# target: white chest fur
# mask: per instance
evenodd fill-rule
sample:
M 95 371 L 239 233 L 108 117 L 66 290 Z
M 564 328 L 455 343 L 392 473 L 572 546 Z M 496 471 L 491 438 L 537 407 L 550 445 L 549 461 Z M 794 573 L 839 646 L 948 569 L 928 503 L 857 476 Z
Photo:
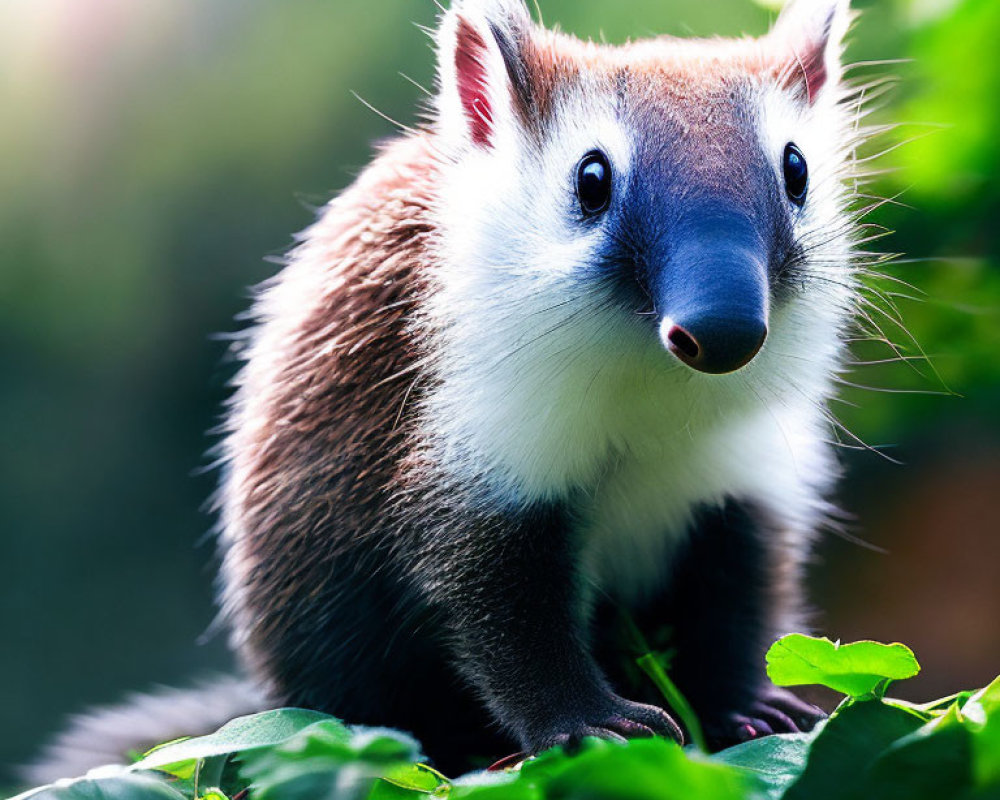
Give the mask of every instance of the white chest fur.
M 826 449 L 801 424 L 802 420 L 766 409 L 734 410 L 729 419 L 719 420 L 708 429 L 664 433 L 657 448 L 619 458 L 606 472 L 583 504 L 579 518 L 585 550 L 584 568 L 593 588 L 628 601 L 648 596 L 661 586 L 670 567 L 673 551 L 687 533 L 693 512 L 699 505 L 718 506 L 728 497 L 749 498 L 766 505 L 793 526 L 808 526 L 818 509 L 817 483 L 826 479 L 830 469 L 822 463 Z
M 832 474 L 821 411 L 833 358 L 812 346 L 810 358 L 788 358 L 813 338 L 783 319 L 757 358 L 741 372 L 727 376 L 698 375 L 674 360 L 640 322 L 624 330 L 619 311 L 553 305 L 545 314 L 513 316 L 520 325 L 484 314 L 470 326 L 461 321 L 445 330 L 439 388 L 429 397 L 426 410 L 439 434 L 440 456 L 454 473 L 487 476 L 525 502 L 573 497 L 583 537 L 586 575 L 600 589 L 625 598 L 641 597 L 659 584 L 695 507 L 746 496 L 765 504 L 793 525 L 809 527 L 822 507 L 821 493 Z

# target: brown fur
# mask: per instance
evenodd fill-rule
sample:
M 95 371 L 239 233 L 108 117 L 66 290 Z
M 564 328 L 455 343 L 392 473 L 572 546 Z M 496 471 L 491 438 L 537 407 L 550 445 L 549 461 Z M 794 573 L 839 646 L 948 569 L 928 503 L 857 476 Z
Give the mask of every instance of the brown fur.
M 264 325 L 253 345 L 254 354 L 240 379 L 226 448 L 232 475 L 223 497 L 226 532 L 225 570 L 237 595 L 228 597 L 251 669 L 266 680 L 270 678 L 268 657 L 257 658 L 294 618 L 325 579 L 325 562 L 334 544 L 343 547 L 379 527 L 407 436 L 412 433 L 411 409 L 416 406 L 420 347 L 410 324 L 430 258 L 432 224 L 429 219 L 436 160 L 425 135 L 390 144 L 350 190 L 333 202 L 297 251 L 281 282 L 265 289 L 257 307 Z M 281 318 L 274 318 L 270 303 L 282 303 Z
M 546 122 L 564 94 L 584 90 L 609 91 L 612 87 L 635 102 L 671 109 L 672 116 L 690 129 L 711 131 L 716 141 L 728 141 L 722 116 L 731 105 L 728 97 L 750 82 L 776 84 L 792 89 L 797 87 L 812 101 L 826 78 L 820 41 L 812 47 L 795 49 L 792 44 L 777 36 L 737 39 L 680 39 L 667 36 L 613 47 L 599 45 L 515 20 L 511 32 L 496 32 L 507 64 L 515 112 L 523 129 L 542 143 L 546 134 Z

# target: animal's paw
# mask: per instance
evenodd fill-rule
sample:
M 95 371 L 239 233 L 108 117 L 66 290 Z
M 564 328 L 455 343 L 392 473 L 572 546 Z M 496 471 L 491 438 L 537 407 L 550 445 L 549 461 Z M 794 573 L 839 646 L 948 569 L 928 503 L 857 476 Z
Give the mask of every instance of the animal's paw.
M 706 726 L 706 733 L 714 746 L 721 748 L 777 733 L 787 733 L 808 732 L 827 715 L 823 710 L 799 698 L 787 690 L 769 685 L 759 693 L 757 699 L 744 711 L 727 714 L 721 720 Z
M 568 719 L 559 720 L 546 731 L 530 738 L 525 747 L 528 752 L 537 753 L 554 746 L 562 746 L 570 750 L 576 749 L 584 738 L 593 737 L 623 742 L 631 738 L 646 738 L 658 735 L 683 743 L 684 738 L 680 727 L 666 712 L 655 706 L 638 703 L 613 695 L 590 711 L 578 712 Z

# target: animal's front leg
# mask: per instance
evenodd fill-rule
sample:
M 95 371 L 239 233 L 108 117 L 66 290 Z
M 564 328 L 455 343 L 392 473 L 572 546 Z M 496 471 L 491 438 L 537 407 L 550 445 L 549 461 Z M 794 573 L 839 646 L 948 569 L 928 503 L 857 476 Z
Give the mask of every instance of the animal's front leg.
M 672 624 L 675 656 L 671 669 L 672 676 L 695 709 L 713 746 L 724 746 L 765 735 L 810 730 L 823 716 L 823 711 L 772 685 L 765 673 L 765 651 L 779 634 L 782 620 L 796 601 L 795 565 L 779 530 L 762 510 L 752 504 L 730 501 L 720 509 L 706 510 L 696 516 L 687 545 L 675 565 L 668 610 L 651 608 L 646 614 L 659 614 Z
M 484 700 L 497 721 L 516 738 L 522 749 L 530 754 L 558 744 L 573 744 L 587 735 L 615 739 L 658 734 L 681 739 L 680 728 L 661 708 L 627 700 L 614 693 L 591 655 L 580 598 L 576 553 L 561 509 L 547 505 L 526 510 L 473 517 L 462 515 L 436 531 L 433 546 L 418 576 L 442 617 L 456 666 Z

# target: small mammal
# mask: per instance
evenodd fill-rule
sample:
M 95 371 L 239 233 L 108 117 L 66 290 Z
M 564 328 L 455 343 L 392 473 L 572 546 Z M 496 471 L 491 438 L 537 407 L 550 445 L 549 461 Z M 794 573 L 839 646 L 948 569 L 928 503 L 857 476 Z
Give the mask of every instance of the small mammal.
M 353 723 L 391 726 L 414 732 L 436 763 L 457 769 L 474 757 L 536 751 L 589 736 L 684 735 L 668 713 L 645 697 L 628 696 L 609 641 L 609 607 L 672 626 L 673 676 L 717 744 L 811 727 L 819 712 L 766 681 L 763 652 L 776 637 L 800 626 L 799 570 L 826 515 L 835 468 L 825 410 L 841 360 L 856 293 L 847 187 L 858 132 L 841 76 L 840 52 L 850 16 L 847 0 L 792 0 L 766 37 L 740 40 L 653 39 L 620 46 L 589 44 L 536 25 L 521 0 L 456 0 L 440 22 L 438 88 L 429 123 L 388 143 L 354 184 L 329 204 L 278 275 L 261 289 L 241 352 L 245 360 L 227 416 L 220 494 L 223 604 L 234 644 L 255 687 L 204 710 L 206 730 L 253 706 L 297 705 L 327 711 Z

